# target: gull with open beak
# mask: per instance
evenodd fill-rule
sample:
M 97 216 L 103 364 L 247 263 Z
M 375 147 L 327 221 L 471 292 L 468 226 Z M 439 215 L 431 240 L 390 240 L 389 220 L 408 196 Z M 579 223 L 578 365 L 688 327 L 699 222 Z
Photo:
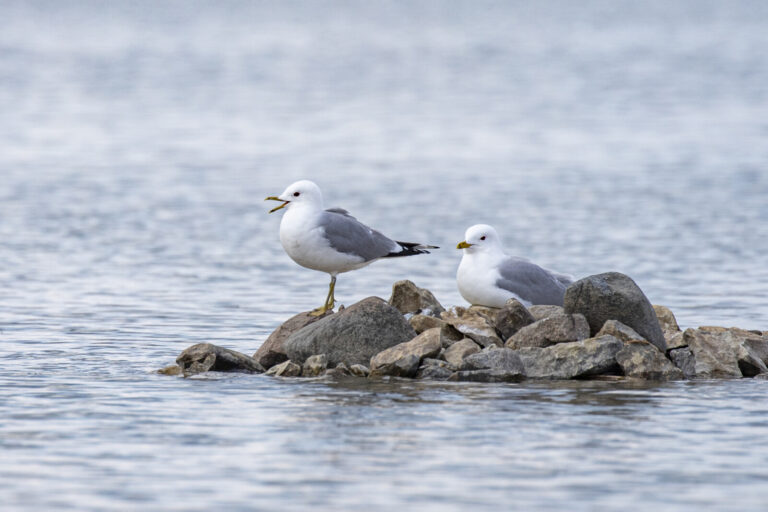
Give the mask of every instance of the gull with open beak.
M 471 304 L 500 308 L 509 298 L 515 298 L 526 306 L 538 304 L 563 305 L 565 290 L 574 281 L 571 276 L 545 269 L 523 258 L 509 256 L 505 254 L 499 237 L 495 229 L 489 225 L 479 224 L 466 229 L 465 239 L 456 246 L 463 251 L 463 256 L 457 272 L 457 285 L 462 296 Z
M 299 265 L 311 269 L 326 272 L 331 276 L 328 295 L 323 305 L 310 313 L 319 316 L 334 308 L 335 301 L 334 292 L 337 274 L 361 268 L 379 259 L 423 254 L 438 247 L 424 244 L 395 241 L 358 221 L 345 210 L 338 208 L 324 209 L 322 193 L 316 184 L 305 179 L 292 184 L 279 196 L 270 196 L 265 199 L 283 203 L 271 209 L 270 213 L 286 208 L 280 224 L 280 241 L 287 254 Z

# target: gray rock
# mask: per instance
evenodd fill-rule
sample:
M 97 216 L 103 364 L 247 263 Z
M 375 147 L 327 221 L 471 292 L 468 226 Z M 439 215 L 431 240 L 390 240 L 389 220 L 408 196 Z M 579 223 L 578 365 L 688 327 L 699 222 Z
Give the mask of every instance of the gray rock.
M 768 365 L 768 334 L 764 335 L 746 338 L 743 343 L 746 349 L 750 351 L 753 355 L 761 360 Z
M 369 297 L 341 311 L 309 325 L 292 334 L 283 344 L 286 352 L 292 360 L 302 364 L 310 355 L 326 353 L 329 365 L 336 365 L 341 362 L 348 364 L 368 364 L 372 356 L 395 345 L 414 338 L 416 334 L 400 312 L 378 297 Z
M 416 375 L 416 379 L 441 380 L 447 380 L 455 370 L 451 365 L 444 361 L 429 358 L 425 358 Z
M 527 378 L 544 379 L 572 379 L 604 374 L 620 374 L 621 369 L 616 360 L 616 354 L 623 348 L 624 343 L 612 336 L 606 335 L 598 338 L 591 338 L 581 341 L 561 343 L 544 348 L 531 347 L 521 349 L 517 351 L 524 365 Z
M 563 314 L 565 314 L 565 310 L 562 306 L 552 305 L 533 305 L 528 309 L 535 321 L 552 316 Z
M 768 368 L 762 359 L 761 354 L 753 349 L 754 342 L 746 342 L 755 338 L 755 333 L 736 328 L 710 327 L 701 327 L 697 329 L 687 329 L 684 333 L 684 338 L 691 350 L 695 360 L 695 373 L 697 378 L 736 378 L 744 376 L 750 377 L 761 373 L 768 372 Z
M 414 283 L 408 280 L 395 282 L 392 289 L 392 294 L 389 300 L 389 304 L 397 309 L 403 314 L 422 314 L 428 316 L 438 316 L 441 312 L 445 310 L 429 290 L 417 287 Z
M 495 349 L 470 355 L 464 359 L 455 379 L 462 380 L 471 380 L 487 382 L 516 381 L 524 379 L 526 375 L 523 363 L 517 353 L 511 349 L 503 348 Z M 486 371 L 483 374 L 472 373 L 478 371 Z
M 670 309 L 665 306 L 657 305 L 652 305 L 654 311 L 659 322 L 661 328 L 663 332 L 673 334 L 681 331 L 674 315 Z
M 208 343 L 202 343 L 188 347 L 177 357 L 176 361 L 185 375 L 197 374 L 209 371 L 234 372 L 260 373 L 265 371 L 264 367 L 253 358 L 244 354 Z
M 281 363 L 270 368 L 266 373 L 266 375 L 284 377 L 297 377 L 301 375 L 302 371 L 302 367 L 290 360 Z
M 616 320 L 607 320 L 596 336 L 597 337 L 604 335 L 611 335 L 626 343 L 633 342 L 648 342 L 644 338 L 637 333 L 634 329 Z
M 443 357 L 447 362 L 456 367 L 461 367 L 464 358 L 470 355 L 480 352 L 480 347 L 475 342 L 468 338 L 465 338 L 464 340 L 457 342 L 446 349 Z
M 324 354 L 317 354 L 309 357 L 304 363 L 302 369 L 302 375 L 306 377 L 315 377 L 324 374 L 327 368 L 328 362 L 327 356 Z
M 344 363 L 340 362 L 333 368 L 326 370 L 325 375 L 327 377 L 334 377 L 334 378 L 350 376 L 352 373 L 350 368 Z
M 678 332 L 672 333 L 668 336 L 669 331 L 665 331 L 665 338 L 667 345 L 667 349 L 668 351 L 679 348 L 686 347 L 687 343 L 682 332 Z
M 434 328 L 424 332 L 413 339 L 391 347 L 373 356 L 370 361 L 370 372 L 372 376 L 392 375 L 399 376 L 414 376 L 422 359 L 436 356 L 442 348 L 440 328 Z M 413 356 L 416 358 L 415 368 L 411 363 Z M 403 373 L 407 369 L 408 374 Z
M 487 306 L 477 305 L 472 305 L 468 308 L 467 308 L 464 314 L 475 314 L 479 315 L 483 317 L 487 320 L 489 324 L 494 325 L 495 319 L 501 308 L 496 308 Z
M 544 318 L 522 328 L 507 341 L 506 346 L 513 349 L 518 349 L 526 347 L 546 347 L 554 344 L 581 340 L 589 338 L 590 329 L 585 317 L 580 314 L 571 315 L 563 314 Z
M 653 345 L 644 340 L 625 343 L 624 347 L 616 354 L 616 360 L 621 367 L 625 376 L 657 381 L 680 380 L 685 376 L 682 371 L 674 365 Z
M 632 279 L 622 273 L 609 272 L 587 277 L 576 282 L 567 288 L 564 300 L 565 311 L 570 314 L 581 313 L 586 317 L 593 335 L 599 331 L 607 320 L 617 320 L 630 327 L 662 351 L 666 353 L 666 343 L 659 322 L 652 306 L 642 291 Z
M 477 311 L 466 310 L 463 308 L 455 307 L 441 314 L 441 318 L 465 336 L 471 338 L 474 342 L 483 347 L 491 345 L 502 346 L 503 344 L 495 329 L 486 316 Z
M 496 329 L 500 334 L 503 341 L 507 340 L 522 328 L 535 322 L 534 318 L 525 306 L 516 299 L 508 299 L 505 304 L 496 314 L 494 322 Z
M 351 375 L 358 377 L 368 377 L 369 373 L 370 373 L 369 368 L 364 365 L 358 364 L 354 364 L 349 367 L 349 372 L 350 370 Z
M 418 335 L 425 331 L 437 327 L 442 327 L 448 324 L 441 319 L 431 316 L 418 314 L 411 317 L 408 321 L 411 326 Z
M 329 311 L 321 316 L 311 316 L 309 312 L 302 312 L 290 318 L 277 328 L 258 349 L 253 356 L 264 368 L 269 368 L 289 359 L 283 345 L 286 339 L 292 334 L 308 325 L 333 314 L 333 312 Z
M 669 356 L 674 365 L 679 368 L 687 379 L 691 379 L 695 377 L 696 373 L 695 366 L 695 359 L 691 350 L 688 346 L 684 346 L 684 347 L 673 349 L 669 351 Z

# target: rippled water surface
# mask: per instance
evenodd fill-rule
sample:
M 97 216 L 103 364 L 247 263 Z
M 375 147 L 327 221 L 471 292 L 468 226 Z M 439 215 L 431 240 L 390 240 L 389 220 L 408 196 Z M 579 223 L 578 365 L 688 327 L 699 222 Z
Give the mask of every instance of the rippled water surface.
M 593 382 L 499 385 L 273 379 L 262 376 L 213 374 L 188 380 L 154 374 L 191 343 L 208 341 L 251 354 L 281 321 L 324 300 L 328 276 L 297 267 L 278 244 L 279 214 L 269 216 L 263 198 L 304 177 L 320 183 L 329 206 L 340 205 L 391 236 L 443 245 L 434 255 L 381 262 L 338 279 L 337 298 L 347 305 L 368 295 L 388 296 L 393 281 L 408 278 L 432 290 L 445 305 L 462 304 L 453 279 L 459 256 L 453 248 L 471 223 L 495 224 L 509 251 L 578 277 L 612 269 L 632 275 L 653 301 L 673 308 L 683 328 L 711 324 L 768 330 L 768 8 L 764 2 L 366 2 L 0 2 L 0 501 L 4 510 L 295 510 L 318 509 L 523 510 L 758 510 L 768 501 L 768 380 L 655 384 Z

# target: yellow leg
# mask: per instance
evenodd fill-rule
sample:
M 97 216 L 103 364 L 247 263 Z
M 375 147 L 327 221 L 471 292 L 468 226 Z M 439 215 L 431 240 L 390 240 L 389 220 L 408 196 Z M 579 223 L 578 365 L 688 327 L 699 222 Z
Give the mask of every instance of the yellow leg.
M 334 289 L 335 291 L 336 276 L 332 274 L 329 288 L 329 292 L 327 297 L 323 306 L 316 309 L 309 313 L 312 316 L 320 316 L 324 314 L 328 311 L 332 311 L 335 304 Z

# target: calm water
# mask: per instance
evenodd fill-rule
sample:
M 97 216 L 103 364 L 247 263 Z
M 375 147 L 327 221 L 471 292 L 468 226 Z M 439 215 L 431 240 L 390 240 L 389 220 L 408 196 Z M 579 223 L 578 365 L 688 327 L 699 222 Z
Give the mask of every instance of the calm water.
M 576 383 L 497 385 L 301 381 L 218 374 L 187 380 L 153 374 L 191 343 L 206 341 L 251 353 L 284 318 L 322 303 L 328 276 L 299 268 L 284 255 L 277 238 L 279 220 L 262 201 L 298 178 L 312 178 L 322 186 L 329 206 L 340 205 L 392 236 L 444 246 L 431 256 L 381 262 L 339 279 L 336 296 L 346 305 L 372 294 L 387 297 L 393 281 L 407 277 L 432 290 L 445 305 L 462 304 L 453 279 L 459 256 L 453 248 L 471 223 L 494 223 L 510 251 L 577 276 L 617 269 L 633 276 L 653 302 L 671 306 L 683 327 L 711 324 L 768 330 L 768 4 L 755 2 L 549 2 L 545 4 L 454 2 L 331 3 L 181 2 L 0 2 L 0 502 L 3 510 L 246 510 L 365 509 L 475 510 L 758 509 L 768 500 L 768 381 L 697 382 L 652 386 L 624 383 Z

